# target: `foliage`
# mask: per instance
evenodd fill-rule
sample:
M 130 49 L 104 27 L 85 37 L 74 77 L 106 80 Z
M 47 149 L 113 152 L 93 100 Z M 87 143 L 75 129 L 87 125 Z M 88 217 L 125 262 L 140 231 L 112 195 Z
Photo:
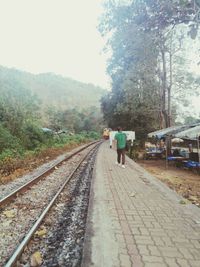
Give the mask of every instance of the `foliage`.
M 24 148 L 28 150 L 33 150 L 42 144 L 45 143 L 48 138 L 45 134 L 40 127 L 31 123 L 27 123 L 22 129 L 23 141 L 22 140 Z
M 9 149 L 13 150 L 21 148 L 20 147 L 20 140 L 16 137 L 11 134 L 9 130 L 2 126 L 4 125 L 0 124 L 0 153 L 5 153 L 6 150 Z
M 0 67 L 0 158 L 0 169 L 10 171 L 17 168 L 18 162 L 31 155 L 37 155 L 48 148 L 57 147 L 61 148 L 69 144 L 76 144 L 83 143 L 90 140 L 95 139 L 99 136 L 98 132 L 101 131 L 102 117 L 99 107 L 95 106 L 81 108 L 81 103 L 79 108 L 69 108 L 68 101 L 63 105 L 54 104 L 55 106 L 51 105 L 55 94 L 63 93 L 60 97 L 64 99 L 67 94 L 69 98 L 73 95 L 77 97 L 77 93 L 83 98 L 79 101 L 85 101 L 82 106 L 87 106 L 91 100 L 94 106 L 99 98 L 102 94 L 103 90 L 100 88 L 70 80 L 52 74 L 40 75 L 34 75 L 22 72 L 16 70 L 12 70 Z M 38 91 L 47 93 L 52 94 L 52 99 L 48 103 L 48 108 L 44 107 L 41 100 L 33 93 Z M 82 95 L 88 91 L 92 96 L 86 100 Z M 58 93 L 55 90 L 56 83 L 58 87 L 60 82 L 62 90 Z M 45 126 L 52 129 L 47 133 L 41 129 Z M 79 89 L 75 94 L 72 90 Z M 94 90 L 93 94 L 89 90 Z
M 176 31 L 176 28 L 186 23 L 189 25 L 185 35 L 190 34 L 192 28 L 198 28 L 198 22 L 199 6 L 197 1 L 178 1 L 155 0 L 117 1 L 114 0 L 105 2 L 105 11 L 99 26 L 99 29 L 103 36 L 108 36 L 107 49 L 111 48 L 113 54 L 108 62 L 107 71 L 112 80 L 112 91 L 102 98 L 102 102 L 101 107 L 104 114 L 104 118 L 110 128 L 114 128 L 120 125 L 124 128 L 136 131 L 139 138 L 144 139 L 147 132 L 156 129 L 170 126 L 175 120 L 175 115 L 174 110 L 176 106 L 177 102 L 174 97 L 181 99 L 186 96 L 186 90 L 178 90 L 190 83 L 192 85 L 187 87 L 188 93 L 195 91 L 195 78 L 185 70 L 185 79 L 180 80 L 179 77 L 181 73 L 178 69 L 181 65 L 175 57 L 176 53 L 180 50 L 183 39 L 183 35 L 181 31 Z
M 34 144 L 34 149 L 28 150 L 23 147 L 18 147 L 14 146 L 14 148 L 9 147 L 4 149 L 0 154 L 0 174 L 4 175 L 8 175 L 12 173 L 17 169 L 26 167 L 24 162 L 30 161 L 29 162 L 33 161 L 33 158 L 37 158 L 40 157 L 44 158 L 44 154 L 49 155 L 49 150 L 54 149 L 54 152 L 57 148 L 60 152 L 66 148 L 72 147 L 81 144 L 94 140 L 99 139 L 100 135 L 95 132 L 84 132 L 77 134 L 73 135 L 69 134 L 54 135 L 50 135 L 43 132 L 44 143 L 39 142 L 41 137 L 41 133 L 39 130 L 39 137 L 38 135 L 38 128 L 34 128 L 34 130 L 29 132 L 35 138 L 40 137 L 34 141 L 36 142 L 30 143 L 32 149 Z M 32 128 L 27 128 L 30 129 Z M 0 181 L 1 183 L 1 178 Z
M 41 159 L 43 163 L 45 158 L 52 158 L 66 150 L 75 146 L 94 140 L 97 136 L 96 134 L 92 133 L 91 135 L 87 133 L 88 134 L 82 134 L 75 135 L 73 136 L 69 135 L 59 136 L 59 138 L 51 138 L 50 142 L 48 142 L 37 147 L 33 150 L 29 150 L 23 151 L 23 155 L 19 155 L 17 150 L 5 149 L 0 155 L 0 173 L 2 176 L 7 176 L 11 174 L 16 171 L 20 176 L 20 169 L 25 169 L 30 165 L 37 166 Z M 0 181 L 1 183 L 1 178 Z
M 75 108 L 79 110 L 93 106 L 99 107 L 100 105 L 99 101 L 101 97 L 106 91 L 100 87 L 96 86 L 92 84 L 83 83 L 75 80 L 51 73 L 46 73 L 35 75 L 27 72 L 23 72 L 15 69 L 11 69 L 3 67 L 0 67 L 0 83 L 2 88 L 12 88 L 20 94 L 23 95 L 23 88 L 25 88 L 40 99 L 40 105 L 42 112 L 48 106 L 53 107 L 56 109 L 65 110 L 66 108 L 70 109 Z M 44 117 L 45 120 L 44 114 L 42 114 Z
M 74 108 L 72 109 L 61 110 L 57 110 L 54 108 L 48 108 L 46 112 L 49 123 L 46 125 L 50 128 L 56 131 L 64 130 L 68 132 L 76 133 L 80 133 L 82 131 L 90 132 L 91 131 L 97 131 L 97 132 L 101 131 L 102 127 L 102 116 L 99 108 L 93 106 L 91 107 L 86 109 L 86 108 L 80 111 Z
M 21 131 L 22 126 L 29 121 L 34 121 L 38 119 L 39 115 L 39 101 L 37 97 L 33 95 L 30 91 L 20 87 L 20 86 L 17 82 L 13 88 L 11 84 L 5 84 L 4 87 L 1 83 L 0 90 L 1 95 L 0 100 L 0 123 L 11 132 L 12 135 L 20 137 Z

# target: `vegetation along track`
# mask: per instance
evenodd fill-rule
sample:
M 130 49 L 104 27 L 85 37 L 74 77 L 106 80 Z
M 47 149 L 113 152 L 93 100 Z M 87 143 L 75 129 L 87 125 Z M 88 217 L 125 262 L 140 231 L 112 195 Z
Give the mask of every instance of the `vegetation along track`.
M 79 167 L 86 161 L 84 159 L 90 151 L 98 147 L 98 143 L 92 145 L 80 152 L 74 157 L 72 157 L 67 161 L 63 161 L 58 168 L 48 175 L 47 179 L 43 179 L 31 187 L 31 190 L 26 191 L 24 194 L 20 194 L 14 201 L 3 208 L 0 217 L 1 241 L 0 248 L 0 267 L 7 262 L 6 266 L 14 266 L 16 261 L 31 237 L 37 229 L 48 211 L 62 190 L 71 178 Z M 13 255 L 8 261 L 8 259 L 13 253 Z M 26 236 L 28 232 L 28 238 Z

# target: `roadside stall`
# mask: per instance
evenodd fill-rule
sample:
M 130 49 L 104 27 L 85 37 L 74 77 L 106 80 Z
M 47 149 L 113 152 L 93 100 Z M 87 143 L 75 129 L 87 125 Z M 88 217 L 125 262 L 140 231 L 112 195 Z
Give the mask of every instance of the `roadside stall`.
M 188 146 L 189 155 L 188 160 L 185 164 L 185 167 L 196 169 L 200 169 L 200 125 L 198 125 L 194 127 L 181 132 L 176 134 L 176 137 L 183 139 L 185 144 L 189 145 Z
M 184 130 L 189 127 L 184 125 L 180 126 L 175 126 L 159 130 L 148 134 L 148 139 L 155 144 L 155 148 L 150 150 L 151 149 L 147 149 L 146 153 L 146 157 L 149 158 L 167 158 L 168 156 L 172 156 L 173 152 L 172 150 L 171 141 L 175 133 L 179 132 L 180 131 Z
M 199 147 L 200 123 L 196 124 L 176 126 L 167 128 L 147 134 L 149 139 L 154 141 L 155 145 L 160 149 L 155 148 L 155 151 L 150 150 L 146 151 L 147 158 L 158 157 L 159 153 L 163 156 L 165 154 L 166 164 L 166 168 L 169 162 L 174 162 L 176 166 L 188 166 L 188 165 L 197 167 L 200 162 L 199 157 L 200 154 Z M 162 148 L 158 146 L 161 142 L 162 139 L 164 143 L 164 147 L 161 152 L 157 152 Z M 194 147 L 195 151 L 192 151 Z

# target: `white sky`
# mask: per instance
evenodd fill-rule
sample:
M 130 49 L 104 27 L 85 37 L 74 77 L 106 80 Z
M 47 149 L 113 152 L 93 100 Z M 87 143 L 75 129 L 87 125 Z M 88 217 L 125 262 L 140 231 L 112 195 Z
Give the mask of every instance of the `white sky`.
M 0 0 L 0 65 L 12 67 L 34 73 L 52 72 L 78 80 L 99 85 L 109 89 L 109 78 L 106 74 L 106 57 L 102 50 L 104 46 L 104 42 L 97 29 L 98 22 L 98 18 L 103 10 L 102 6 L 103 0 Z M 195 111 L 199 114 L 200 110 L 200 98 L 193 98 L 192 103 Z M 195 72 L 199 73 L 200 66 L 198 66 L 192 62 L 191 67 Z
M 104 87 L 109 87 L 109 79 L 106 73 L 106 58 L 102 51 L 104 43 L 97 29 L 98 19 L 102 10 L 102 0 L 7 0 L 0 0 L 0 65 L 12 67 L 34 73 L 49 72 L 53 72 L 85 82 L 89 82 Z

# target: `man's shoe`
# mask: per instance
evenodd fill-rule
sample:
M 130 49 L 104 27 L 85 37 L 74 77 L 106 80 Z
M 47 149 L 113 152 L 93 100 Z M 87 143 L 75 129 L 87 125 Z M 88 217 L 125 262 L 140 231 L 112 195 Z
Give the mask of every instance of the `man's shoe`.
M 117 162 L 114 163 L 119 166 L 121 165 Z
M 122 168 L 125 168 L 125 165 L 122 165 Z

